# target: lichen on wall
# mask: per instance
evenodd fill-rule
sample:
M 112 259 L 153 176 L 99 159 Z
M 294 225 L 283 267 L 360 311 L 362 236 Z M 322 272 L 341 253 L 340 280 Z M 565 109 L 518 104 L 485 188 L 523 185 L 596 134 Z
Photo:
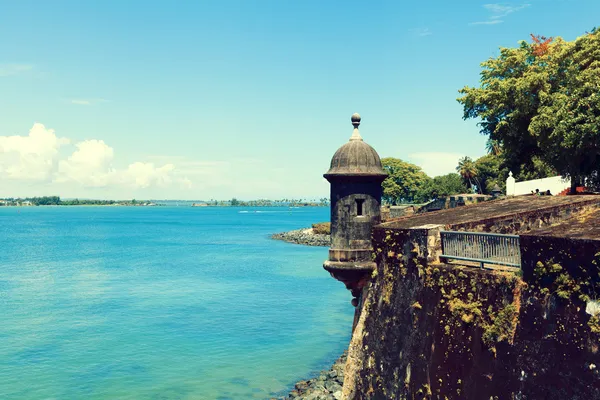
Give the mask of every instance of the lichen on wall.
M 378 226 L 373 233 L 376 270 L 363 300 L 361 314 L 350 345 L 344 394 L 348 399 L 480 398 L 563 399 L 600 399 L 599 353 L 600 333 L 599 316 L 586 312 L 597 297 L 599 275 L 598 260 L 571 256 L 571 262 L 565 262 L 564 242 L 555 253 L 546 251 L 542 259 L 524 262 L 523 275 L 435 263 L 431 253 L 431 236 L 426 229 L 388 229 Z M 528 260 L 534 250 L 539 253 L 548 243 L 525 239 L 524 260 Z M 580 243 L 578 249 L 588 254 L 594 243 Z

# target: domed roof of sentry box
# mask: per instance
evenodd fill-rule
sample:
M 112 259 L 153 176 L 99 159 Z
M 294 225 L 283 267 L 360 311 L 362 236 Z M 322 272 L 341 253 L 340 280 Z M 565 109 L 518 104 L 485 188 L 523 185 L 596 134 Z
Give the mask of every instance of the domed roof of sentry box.
M 352 135 L 349 141 L 337 150 L 332 159 L 329 171 L 323 176 L 326 178 L 330 176 L 364 176 L 385 177 L 387 174 L 383 167 L 379 156 L 375 149 L 363 141 L 358 129 L 361 119 L 360 115 L 356 113 L 351 116 L 352 124 L 354 128 Z

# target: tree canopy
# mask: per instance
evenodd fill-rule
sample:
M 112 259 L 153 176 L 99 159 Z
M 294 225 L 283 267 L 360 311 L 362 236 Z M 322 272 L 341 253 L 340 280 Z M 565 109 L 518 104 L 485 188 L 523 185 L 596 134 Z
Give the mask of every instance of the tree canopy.
M 458 174 L 452 173 L 431 178 L 418 166 L 399 159 L 389 157 L 382 159 L 383 167 L 389 174 L 382 184 L 383 190 L 383 198 L 384 202 L 394 205 L 404 203 L 420 203 L 441 197 L 467 192 L 467 188 Z
M 468 190 L 461 177 L 461 176 L 455 173 L 450 173 L 448 174 L 434 177 L 426 182 L 421 189 L 418 196 L 419 200 L 426 201 L 431 199 L 435 199 L 450 196 L 450 195 L 466 193 Z
M 533 174 L 554 171 L 575 181 L 586 180 L 588 184 L 598 182 L 600 162 L 600 32 L 595 29 L 573 41 L 532 35 L 531 42 L 522 41 L 517 48 L 501 48 L 499 56 L 482 63 L 480 87 L 464 87 L 458 100 L 463 105 L 464 119 L 479 118 L 480 132 L 489 138 L 489 148 L 502 153 L 502 165 L 516 173 Z
M 466 185 L 472 190 L 476 187 L 479 192 L 481 192 L 481 185 L 478 178 L 478 171 L 473 161 L 470 157 L 466 156 L 459 160 L 458 164 L 456 168 L 457 173 L 462 177 Z
M 383 192 L 383 200 L 390 204 L 411 203 L 425 200 L 419 196 L 423 187 L 430 179 L 421 168 L 415 165 L 396 158 L 388 157 L 381 160 L 384 169 L 388 172 L 388 177 L 382 182 Z

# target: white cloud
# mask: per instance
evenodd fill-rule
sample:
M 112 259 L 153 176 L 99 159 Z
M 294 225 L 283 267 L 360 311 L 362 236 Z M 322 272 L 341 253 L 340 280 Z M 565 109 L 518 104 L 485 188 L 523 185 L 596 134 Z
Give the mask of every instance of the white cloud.
M 433 33 L 429 28 L 425 27 L 423 28 L 416 28 L 411 30 L 412 34 L 419 37 L 423 37 L 433 35 Z
M 487 20 L 469 23 L 469 25 L 493 25 L 503 23 L 504 21 L 502 18 L 531 6 L 531 4 L 512 5 L 508 4 L 500 3 L 489 3 L 482 6 L 491 14 Z
M 95 187 L 118 186 L 137 189 L 146 189 L 151 187 L 166 188 L 173 184 L 177 184 L 182 188 L 191 188 L 193 183 L 186 177 L 180 177 L 175 174 L 175 166 L 171 162 L 161 166 L 156 166 L 151 162 L 135 162 L 131 164 L 124 170 L 118 170 L 113 167 L 114 149 L 101 140 L 88 140 L 76 144 L 77 150 L 66 160 L 60 161 L 58 172 L 55 182 L 76 182 L 85 187 Z
M 85 187 L 102 187 L 106 186 L 114 179 L 116 172 L 112 167 L 112 163 L 114 156 L 114 150 L 101 140 L 86 140 L 75 145 L 77 149 L 68 159 L 59 161 L 58 175 L 54 178 L 56 182 L 68 182 L 73 181 L 78 183 Z
M 165 187 L 173 182 L 173 178 L 172 173 L 176 167 L 172 164 L 167 164 L 161 167 L 155 167 L 153 163 L 136 162 L 130 165 L 123 175 L 126 183 L 138 188 L 147 188 L 151 186 Z
M 91 139 L 76 143 L 74 151 L 67 157 L 60 160 L 59 149 L 70 143 L 69 139 L 57 137 L 53 129 L 46 129 L 44 125 L 35 123 L 27 136 L 0 136 L 0 181 L 7 180 L 21 182 L 32 181 L 65 187 L 77 193 L 77 188 L 116 188 L 122 192 L 155 187 L 166 188 L 175 185 L 179 188 L 184 189 L 192 187 L 192 183 L 187 177 L 177 174 L 175 166 L 172 162 L 159 165 L 149 162 L 134 162 L 124 169 L 114 168 L 115 150 L 102 140 Z M 14 193 L 9 195 L 18 196 L 22 194 Z
M 71 102 L 72 104 L 81 105 L 91 105 L 91 102 L 88 100 L 76 99 L 72 99 Z
M 49 179 L 55 170 L 59 148 L 69 143 L 69 139 L 57 137 L 54 130 L 45 128 L 43 124 L 35 123 L 29 132 L 28 136 L 0 136 L 0 173 L 4 179 L 9 179 L 35 181 L 43 181 Z
M 502 23 L 505 21 L 498 19 L 490 19 L 492 20 L 473 22 L 468 25 L 493 25 Z
M 33 69 L 33 65 L 27 64 L 0 64 L 0 77 L 2 77 L 14 75 L 25 72 L 30 71 Z
M 107 100 L 99 98 L 95 99 L 84 99 L 78 98 L 80 99 L 71 99 L 70 101 L 72 104 L 89 106 L 100 103 L 106 102 Z
M 159 155 L 149 156 L 139 159 L 127 159 L 126 155 L 99 138 L 81 141 L 71 141 L 57 136 L 54 131 L 36 123 L 27 136 L 0 136 L 0 197 L 58 195 L 65 198 L 128 199 L 190 199 L 197 200 L 214 198 L 225 199 L 235 197 L 243 199 L 313 196 L 317 198 L 327 195 L 328 184 L 322 178 L 322 168 L 312 168 L 310 163 L 298 169 L 281 162 L 269 164 L 264 159 L 233 157 L 226 160 L 220 159 L 202 160 L 178 156 Z
M 530 6 L 532 4 L 524 4 L 517 6 L 508 5 L 504 4 L 497 3 L 487 4 L 483 5 L 483 7 L 494 14 L 490 17 L 497 19 L 508 15 L 521 10 Z
M 408 159 L 413 163 L 421 167 L 429 176 L 433 177 L 450 173 L 456 172 L 456 167 L 460 158 L 465 155 L 460 153 L 440 152 L 419 152 L 415 153 L 409 154 Z

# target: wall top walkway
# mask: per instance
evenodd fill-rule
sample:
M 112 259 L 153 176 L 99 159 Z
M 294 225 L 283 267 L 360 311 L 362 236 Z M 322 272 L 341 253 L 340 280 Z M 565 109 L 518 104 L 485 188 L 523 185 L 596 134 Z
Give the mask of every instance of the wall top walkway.
M 456 225 L 488 220 L 493 220 L 507 218 L 521 214 L 534 213 L 541 213 L 547 211 L 572 207 L 579 207 L 589 205 L 600 205 L 600 196 L 588 195 L 579 195 L 577 196 L 521 196 L 507 199 L 490 201 L 472 205 L 403 217 L 382 224 L 378 227 L 394 229 L 407 229 L 429 224 L 445 225 L 446 229 Z M 564 231 L 568 235 L 566 227 Z M 600 213 L 598 217 L 600 223 Z
M 573 238 L 578 239 L 591 239 L 600 240 L 600 208 L 594 208 L 571 216 L 560 223 L 549 227 L 538 229 L 530 233 L 542 236 L 556 236 Z

